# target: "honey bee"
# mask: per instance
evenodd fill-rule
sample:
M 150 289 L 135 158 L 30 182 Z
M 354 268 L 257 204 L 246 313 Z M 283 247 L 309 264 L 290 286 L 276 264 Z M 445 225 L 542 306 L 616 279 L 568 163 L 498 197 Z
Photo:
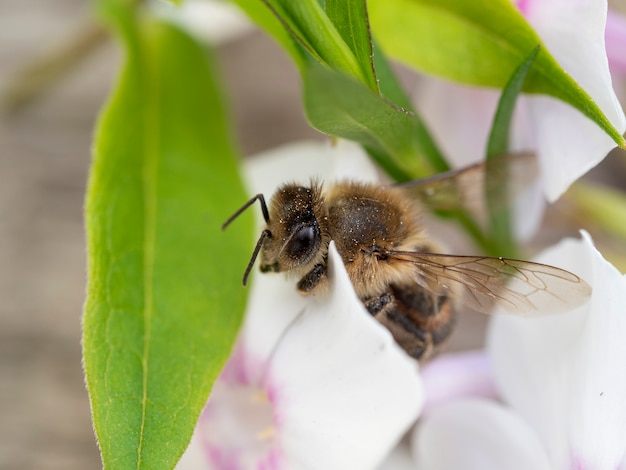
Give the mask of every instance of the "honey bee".
M 442 254 L 442 248 L 428 236 L 421 220 L 424 205 L 436 208 L 460 207 L 466 197 L 460 191 L 486 172 L 486 164 L 480 164 L 431 178 L 393 186 L 387 186 L 350 181 L 333 184 L 326 188 L 314 180 L 307 186 L 291 183 L 282 185 L 273 196 L 268 207 L 262 194 L 257 194 L 224 223 L 223 229 L 258 199 L 266 223 L 244 274 L 244 286 L 259 253 L 261 258 L 260 271 L 290 273 L 296 276 L 298 292 L 308 294 L 323 291 L 328 284 L 327 261 L 329 243 L 333 240 L 356 292 L 368 312 L 390 331 L 396 342 L 411 356 L 420 361 L 426 360 L 443 344 L 453 330 L 456 315 L 454 305 L 456 298 L 474 310 L 489 313 L 494 302 L 513 312 L 523 314 L 545 308 L 555 311 L 583 303 L 590 295 L 590 287 L 579 277 L 560 268 L 527 261 L 495 257 Z M 497 167 L 527 166 L 528 156 L 502 158 Z

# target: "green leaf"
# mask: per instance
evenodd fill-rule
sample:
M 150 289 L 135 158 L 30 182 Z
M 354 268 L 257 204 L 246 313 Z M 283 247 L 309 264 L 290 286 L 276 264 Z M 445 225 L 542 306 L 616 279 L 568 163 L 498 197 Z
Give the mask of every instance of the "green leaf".
M 425 158 L 436 172 L 444 172 L 450 170 L 448 163 L 435 142 L 424 122 L 415 109 L 411 101 L 400 84 L 386 57 L 374 41 L 374 64 L 379 83 L 380 92 L 382 96 L 386 98 L 397 106 L 410 112 L 415 121 L 414 134 L 411 138 L 416 139 L 420 147 L 420 158 Z M 402 181 L 399 177 L 395 181 Z
M 509 151 L 509 140 L 510 126 L 516 102 L 529 72 L 539 51 L 539 47 L 535 47 L 528 56 L 516 69 L 502 91 L 492 124 L 488 140 L 486 154 L 487 159 L 496 157 L 504 154 Z
M 542 46 L 524 87 L 524 92 L 547 94 L 569 103 L 595 122 L 620 146 L 626 146 L 626 142 L 587 93 L 565 72 L 542 44 L 538 36 L 509 0 L 493 0 L 487 3 L 462 0 L 372 0 L 368 3 L 373 31 L 387 53 L 391 56 L 425 72 L 468 84 L 502 88 L 515 69 L 526 57 L 529 51 L 538 45 Z
M 277 35 L 276 22 L 280 19 L 281 28 L 297 40 L 297 46 L 293 49 L 294 42 L 278 41 L 290 51 L 299 68 L 303 78 L 305 107 L 311 125 L 324 133 L 354 140 L 363 144 L 385 171 L 397 180 L 413 179 L 449 169 L 423 122 L 416 113 L 381 51 L 375 48 L 373 55 L 374 70 L 369 50 L 374 47 L 370 39 L 365 4 L 359 0 L 350 3 L 356 10 L 336 1 L 326 2 L 330 18 L 315 0 L 292 2 L 281 0 L 266 0 L 266 12 L 273 12 L 275 22 L 268 21 L 258 10 L 259 2 L 254 0 L 235 0 L 239 6 L 245 9 L 254 21 L 273 35 Z M 326 87 L 341 99 L 336 103 L 326 91 Z M 353 63 L 361 67 L 358 73 L 354 73 Z M 381 116 L 385 116 L 379 124 L 374 119 Z M 375 80 L 378 72 L 380 90 Z M 320 68 L 316 61 L 329 67 Z M 370 117 L 365 114 L 369 111 L 376 113 Z
M 487 144 L 486 159 L 502 158 L 509 150 L 509 138 L 510 128 L 516 101 L 522 89 L 525 80 L 539 51 L 537 46 L 517 68 L 503 89 L 494 117 Z M 512 231 L 510 212 L 508 207 L 501 207 L 500 201 L 508 199 L 505 193 L 509 187 L 508 180 L 501 181 L 497 184 L 493 184 L 492 178 L 502 178 L 502 171 L 496 173 L 489 171 L 492 166 L 486 165 L 485 195 L 489 212 L 489 228 L 490 238 L 497 248 L 501 256 L 516 257 L 517 253 L 516 243 Z M 497 188 L 498 194 L 492 194 L 488 188 Z M 516 176 L 511 175 L 509 179 Z
M 337 29 L 320 5 L 317 0 L 300 0 L 295 2 L 291 0 L 263 0 L 291 34 L 309 53 L 316 60 L 327 65 L 333 69 L 338 70 L 366 84 L 373 90 L 377 90 L 376 82 L 369 79 L 371 72 L 363 70 L 354 54 Z
M 206 51 L 180 31 L 162 22 L 138 21 L 128 9 L 109 1 L 109 14 L 124 39 L 126 61 L 121 77 L 102 115 L 97 130 L 86 204 L 89 276 L 83 338 L 84 365 L 96 432 L 105 468 L 162 469 L 173 467 L 184 451 L 216 377 L 228 357 L 243 314 L 245 300 L 240 278 L 250 253 L 252 225 L 249 217 L 227 236 L 220 231 L 220 224 L 226 219 L 237 204 L 246 197 L 237 172 L 236 158 L 213 70 Z
M 365 0 L 326 0 L 325 5 L 326 13 L 337 29 L 344 41 L 348 45 L 358 62 L 370 88 L 377 91 L 378 87 L 373 59 L 373 49 L 366 4 Z
M 396 106 L 373 92 L 362 84 L 349 77 L 311 61 L 303 73 L 305 107 L 308 119 L 311 125 L 323 133 L 356 141 L 368 148 L 387 172 L 399 180 L 415 179 L 432 174 L 432 169 L 424 159 L 421 144 L 417 137 L 417 130 L 419 123 L 414 114 L 407 110 Z

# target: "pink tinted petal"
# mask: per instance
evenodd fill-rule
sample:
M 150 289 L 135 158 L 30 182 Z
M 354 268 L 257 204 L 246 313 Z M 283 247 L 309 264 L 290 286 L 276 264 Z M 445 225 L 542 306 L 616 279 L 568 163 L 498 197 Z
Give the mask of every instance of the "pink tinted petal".
M 614 75 L 626 76 L 626 17 L 613 11 L 608 11 L 605 34 L 606 48 L 609 64 L 609 68 Z
M 275 402 L 280 423 L 277 431 L 281 447 L 293 468 L 356 469 L 373 468 L 381 462 L 416 418 L 423 403 L 423 393 L 416 362 L 408 357 L 395 343 L 390 334 L 369 315 L 354 293 L 340 258 L 332 243 L 328 260 L 332 280 L 330 293 L 313 298 L 307 311 L 292 325 L 276 350 L 272 359 L 269 375 L 277 390 Z
M 523 5 L 525 16 L 559 63 L 595 101 L 613 125 L 622 133 L 626 128 L 626 120 L 621 106 L 613 90 L 604 41 L 604 37 L 607 9 L 606 0 L 527 0 Z M 553 202 L 578 178 L 601 161 L 616 144 L 595 124 L 571 107 L 552 98 L 540 96 L 529 97 L 547 198 Z
M 432 408 L 461 398 L 478 397 L 495 398 L 497 394 L 491 371 L 490 361 L 484 351 L 467 352 L 446 354 L 436 358 L 424 366 L 422 370 L 422 379 L 424 383 L 425 395 L 424 409 L 428 410 Z
M 583 234 L 583 240 L 565 240 L 539 257 L 538 261 L 563 267 L 585 277 L 594 288 L 590 302 L 568 313 L 543 317 L 525 319 L 502 315 L 494 317 L 489 329 L 488 346 L 494 369 L 494 376 L 504 399 L 514 407 L 534 428 L 545 444 L 550 458 L 556 468 L 574 468 L 575 464 L 583 468 L 616 469 L 623 458 L 626 447 L 626 375 L 624 365 L 626 361 L 626 343 L 623 338 L 626 325 L 624 310 L 626 303 L 626 279 L 595 250 L 587 234 Z
M 413 451 L 417 470 L 443 469 L 448 470 L 546 470 L 550 468 L 543 447 L 530 427 L 517 415 L 500 405 L 490 401 L 477 399 L 462 399 L 432 409 L 422 417 L 412 437 Z

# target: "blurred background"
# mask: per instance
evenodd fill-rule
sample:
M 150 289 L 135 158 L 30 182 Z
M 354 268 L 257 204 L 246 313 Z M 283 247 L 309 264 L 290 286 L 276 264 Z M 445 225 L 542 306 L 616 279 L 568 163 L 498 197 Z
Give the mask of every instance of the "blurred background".
M 88 1 L 80 0 L 56 0 L 52 2 L 26 0 L 0 3 L 0 88 L 5 108 L 0 120 L 0 469 L 79 469 L 100 468 L 100 459 L 92 430 L 88 398 L 82 374 L 80 337 L 86 261 L 83 222 L 83 201 L 90 160 L 92 135 L 97 116 L 117 73 L 119 55 L 114 43 L 92 26 Z M 242 154 L 249 155 L 292 140 L 323 137 L 307 125 L 300 106 L 299 80 L 291 63 L 277 46 L 261 33 L 254 31 L 219 46 L 219 64 L 227 90 Z M 49 68 L 32 69 L 32 64 L 67 50 L 70 56 L 80 56 L 82 51 L 68 46 L 78 38 L 85 55 L 62 78 L 28 101 L 23 101 L 38 84 L 30 79 L 51 77 Z M 465 318 L 454 340 L 454 349 L 480 345 L 485 319 L 476 315 Z M 594 177 L 603 178 L 602 173 L 623 175 L 623 165 L 616 156 L 607 161 Z

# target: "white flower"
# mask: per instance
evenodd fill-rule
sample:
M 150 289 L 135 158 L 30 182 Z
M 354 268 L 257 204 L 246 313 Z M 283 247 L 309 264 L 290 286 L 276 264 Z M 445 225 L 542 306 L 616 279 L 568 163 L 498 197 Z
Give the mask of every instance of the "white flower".
M 544 193 L 551 202 L 557 200 L 574 181 L 600 162 L 616 144 L 597 125 L 571 106 L 548 96 L 533 95 L 521 97 L 516 110 L 510 145 L 513 151 L 536 149 L 540 163 Z M 606 0 L 527 0 L 518 2 L 518 6 L 561 66 L 587 91 L 614 126 L 622 133 L 626 129 L 626 118 L 613 90 L 609 71 L 604 37 L 607 12 Z M 444 151 L 457 167 L 481 160 L 484 155 L 487 137 L 499 95 L 495 92 L 425 78 L 418 89 L 416 99 L 417 106 Z
M 156 13 L 185 29 L 199 40 L 209 44 L 215 45 L 228 42 L 237 39 L 254 30 L 253 25 L 242 10 L 234 4 L 226 1 L 214 0 L 184 0 L 181 5 L 175 5 L 167 0 L 153 0 L 151 4 Z
M 505 405 L 482 398 L 451 399 L 440 406 L 429 407 L 413 439 L 413 451 L 418 469 L 545 469 L 564 470 L 575 469 L 614 470 L 626 467 L 626 346 L 623 335 L 626 330 L 626 278 L 607 262 L 593 246 L 588 234 L 584 233 L 582 240 L 567 239 L 543 254 L 537 261 L 560 266 L 582 276 L 593 286 L 591 301 L 567 313 L 533 318 L 520 318 L 507 315 L 497 315 L 493 318 L 488 335 L 488 352 L 498 392 Z
M 412 452 L 414 459 L 414 469 L 423 470 L 436 470 L 440 469 L 453 470 L 546 470 L 550 468 L 547 461 L 543 447 L 527 424 L 518 416 L 495 402 L 479 399 L 466 398 L 448 403 L 433 410 L 425 416 L 412 440 Z
M 236 349 L 216 384 L 197 426 L 191 445 L 177 469 L 323 469 L 375 468 L 399 440 L 416 418 L 421 408 L 423 396 L 416 363 L 397 346 L 389 333 L 369 315 L 354 292 L 340 257 L 332 242 L 328 258 L 331 286 L 329 294 L 303 297 L 296 292 L 295 281 L 276 274 L 255 275 L 244 326 Z M 372 169 L 365 156 L 354 147 L 341 145 L 341 158 L 337 158 L 337 150 L 322 144 L 305 144 L 282 149 L 272 161 L 253 160 L 249 176 L 251 193 L 263 192 L 270 197 L 275 184 L 294 179 L 299 180 L 313 168 L 339 168 L 339 173 L 350 171 L 352 175 L 366 174 Z

